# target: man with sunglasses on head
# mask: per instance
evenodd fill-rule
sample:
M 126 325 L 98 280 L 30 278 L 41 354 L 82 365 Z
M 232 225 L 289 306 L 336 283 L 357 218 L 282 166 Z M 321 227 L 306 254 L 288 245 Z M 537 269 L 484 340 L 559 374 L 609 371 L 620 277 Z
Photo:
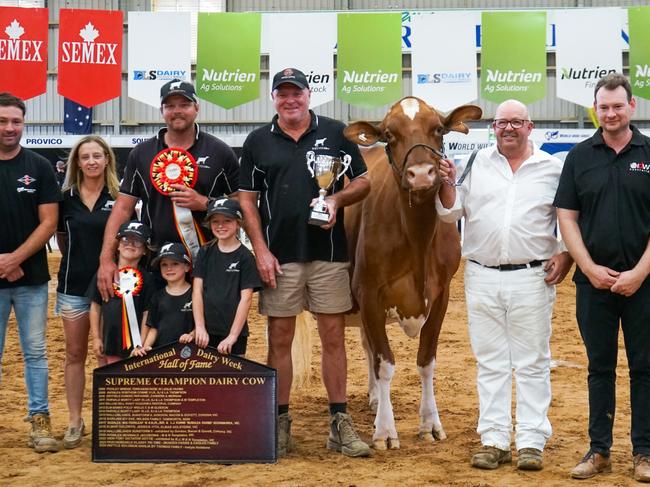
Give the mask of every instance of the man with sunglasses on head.
M 209 201 L 219 197 L 233 195 L 237 192 L 239 183 L 239 165 L 232 149 L 226 144 L 212 135 L 202 131 L 196 122 L 199 106 L 194 86 L 189 82 L 175 79 L 163 85 L 160 92 L 161 106 L 160 110 L 166 126 L 159 131 L 157 135 L 137 145 L 129 155 L 119 193 L 106 226 L 98 273 L 98 288 L 104 301 L 112 297 L 116 267 L 113 259 L 116 247 L 115 236 L 120 225 L 131 218 L 138 199 L 142 200 L 142 222 L 152 229 L 151 241 L 153 246 L 158 247 L 166 242 L 181 242 L 190 250 L 196 249 L 212 237 L 205 234 L 201 224 L 205 217 Z M 189 153 L 196 163 L 196 176 L 193 185 L 179 184 L 164 185 L 164 181 L 177 181 L 179 172 L 188 170 L 188 157 L 182 153 L 176 164 L 169 164 L 157 174 L 157 180 L 152 177 L 152 163 L 162 152 L 170 148 L 181 149 Z M 159 189 L 168 187 L 174 190 L 164 194 Z
M 551 317 L 555 298 L 555 285 L 562 281 L 573 262 L 566 251 L 562 251 L 556 237 L 556 213 L 552 203 L 558 184 L 562 167 L 561 161 L 538 148 L 529 138 L 534 125 L 525 105 L 515 100 L 507 100 L 498 106 L 493 126 L 497 145 L 479 150 L 470 170 L 460 186 L 455 187 L 456 169 L 451 161 L 443 161 L 442 171 L 448 182 L 441 188 L 436 207 L 442 221 L 453 222 L 465 216 L 463 254 L 467 259 L 465 270 L 465 286 L 470 340 L 477 362 L 477 384 L 480 407 L 478 429 L 482 446 L 471 458 L 472 467 L 494 470 L 502 464 L 511 462 L 511 432 L 513 428 L 511 413 L 512 371 L 516 382 L 516 411 L 515 444 L 518 454 L 517 469 L 542 470 L 542 451 L 552 431 L 547 412 L 551 401 L 550 360 Z

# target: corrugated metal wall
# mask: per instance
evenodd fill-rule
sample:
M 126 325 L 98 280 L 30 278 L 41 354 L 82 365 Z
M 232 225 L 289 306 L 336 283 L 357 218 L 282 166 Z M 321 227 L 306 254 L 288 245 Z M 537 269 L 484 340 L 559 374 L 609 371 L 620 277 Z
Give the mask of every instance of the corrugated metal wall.
M 535 0 L 524 2 L 513 0 L 408 0 L 399 2 L 387 0 L 228 0 L 227 5 L 229 11 L 263 11 L 267 12 L 328 10 L 451 9 L 469 8 L 478 9 L 511 8 L 558 8 L 604 6 L 627 6 L 648 4 L 646 1 L 592 0 Z M 27 133 L 31 135 L 53 135 L 62 133 L 63 100 L 56 91 L 56 47 L 58 43 L 59 8 L 121 9 L 125 14 L 129 11 L 145 11 L 150 8 L 151 0 L 45 0 L 50 12 L 50 28 L 47 94 L 28 101 Z M 124 96 L 95 107 L 93 115 L 95 133 L 102 134 L 152 134 L 161 124 L 160 111 Z M 274 112 L 269 96 L 263 95 L 257 100 L 231 110 L 226 110 L 206 102 L 201 103 L 199 120 L 208 131 L 219 134 L 231 134 L 246 133 L 271 119 Z M 547 97 L 530 105 L 530 112 L 539 127 L 562 125 L 569 128 L 578 128 L 578 120 L 586 120 L 584 109 L 555 97 L 554 53 L 549 53 Z M 387 107 L 374 110 L 364 110 L 336 100 L 316 109 L 317 113 L 346 121 L 363 119 L 381 120 Z M 650 127 L 650 101 L 638 99 L 636 118 L 639 126 Z M 261 61 L 262 70 L 261 93 L 269 93 L 268 58 L 264 55 Z M 404 55 L 404 95 L 410 94 L 410 55 Z M 479 100 L 475 102 L 484 109 L 484 118 L 491 119 L 497 106 L 493 103 Z M 123 64 L 123 93 L 127 93 L 127 61 L 125 28 Z M 627 65 L 627 53 L 623 63 Z

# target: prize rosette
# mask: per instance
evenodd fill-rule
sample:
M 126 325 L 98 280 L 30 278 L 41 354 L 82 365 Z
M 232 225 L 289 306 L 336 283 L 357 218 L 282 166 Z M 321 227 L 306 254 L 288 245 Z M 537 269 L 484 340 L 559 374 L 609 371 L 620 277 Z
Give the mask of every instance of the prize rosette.
M 181 184 L 191 188 L 195 186 L 197 180 L 198 170 L 198 166 L 193 156 L 186 150 L 179 148 L 168 148 L 159 152 L 152 161 L 150 169 L 150 178 L 155 189 L 163 195 L 168 195 L 174 191 L 171 185 L 176 184 Z
M 135 296 L 139 294 L 143 286 L 143 277 L 141 272 L 136 268 L 130 266 L 126 266 L 119 269 L 119 277 L 120 275 L 119 283 L 113 283 L 115 295 L 121 298 L 128 294 Z

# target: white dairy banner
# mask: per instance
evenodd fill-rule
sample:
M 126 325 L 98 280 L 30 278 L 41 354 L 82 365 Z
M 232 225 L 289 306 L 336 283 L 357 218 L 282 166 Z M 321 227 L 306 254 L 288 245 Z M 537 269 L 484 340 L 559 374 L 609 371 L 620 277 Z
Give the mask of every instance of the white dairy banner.
M 556 27 L 556 75 L 557 97 L 585 107 L 592 107 L 594 100 L 593 91 L 598 80 L 610 72 L 622 72 L 621 27 L 620 23 L 615 21 L 620 18 L 621 9 L 615 8 L 581 9 L 571 10 L 558 10 L 554 12 Z
M 189 12 L 128 12 L 128 93 L 129 97 L 157 108 L 160 108 L 160 89 L 162 85 L 173 79 L 179 79 L 191 82 L 191 25 Z
M 266 16 L 268 21 L 263 24 L 263 29 L 269 29 L 265 36 L 268 40 L 269 56 L 269 97 L 273 75 L 286 68 L 295 68 L 304 72 L 310 85 L 311 93 L 311 108 L 324 104 L 334 99 L 334 77 L 333 54 L 337 39 L 337 13 L 299 13 L 297 14 L 275 14 Z
M 412 30 L 411 56 L 412 60 L 412 94 L 422 99 L 435 108 L 446 112 L 477 99 L 477 70 L 475 36 L 476 17 L 465 12 L 431 12 L 433 13 L 413 16 L 411 20 Z

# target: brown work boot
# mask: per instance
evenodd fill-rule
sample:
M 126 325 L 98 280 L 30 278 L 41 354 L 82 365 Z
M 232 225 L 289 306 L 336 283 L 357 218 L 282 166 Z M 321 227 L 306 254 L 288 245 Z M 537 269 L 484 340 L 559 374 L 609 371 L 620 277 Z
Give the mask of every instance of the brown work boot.
M 510 450 L 502 450 L 494 446 L 483 445 L 479 451 L 472 456 L 471 461 L 471 465 L 476 468 L 485 469 L 496 469 L 500 464 L 509 463 L 512 461 L 512 456 Z
M 517 469 L 522 470 L 535 470 L 535 471 L 543 469 L 542 452 L 541 450 L 534 448 L 522 448 L 518 450 L 518 454 Z
M 633 460 L 634 466 L 634 479 L 640 482 L 650 483 L 650 455 L 640 454 L 635 455 Z
M 34 449 L 37 453 L 50 452 L 57 452 L 60 448 L 58 441 L 53 437 L 49 415 L 42 413 L 37 413 L 24 419 L 26 422 L 30 422 L 32 426 L 28 440 L 28 446 Z
M 370 447 L 364 442 L 360 438 L 355 429 L 351 418 L 349 414 L 338 412 L 330 418 L 330 432 L 327 444 L 328 449 L 340 452 L 347 456 L 354 457 L 366 457 L 371 455 Z
M 286 456 L 294 447 L 294 443 L 291 434 L 291 427 L 292 419 L 288 412 L 278 415 L 278 457 Z
M 610 458 L 590 450 L 583 458 L 579 464 L 572 470 L 570 476 L 575 479 L 586 479 L 591 478 L 598 474 L 611 472 L 611 462 Z

